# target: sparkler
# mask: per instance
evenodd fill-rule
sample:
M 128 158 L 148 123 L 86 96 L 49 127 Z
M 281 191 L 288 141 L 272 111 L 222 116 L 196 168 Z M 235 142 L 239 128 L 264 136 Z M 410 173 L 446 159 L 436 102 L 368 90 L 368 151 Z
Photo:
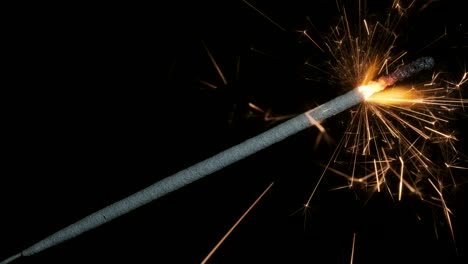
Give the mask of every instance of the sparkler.
M 110 221 L 135 209 L 150 202 L 236 162 L 309 127 L 314 126 L 327 119 L 356 105 L 369 98 L 375 93 L 383 90 L 389 85 L 402 80 L 423 70 L 431 69 L 434 65 L 433 59 L 429 57 L 424 57 L 404 66 L 394 73 L 380 78 L 376 81 L 372 81 L 333 99 L 315 108 L 285 122 L 261 134 L 205 160 L 160 181 L 132 195 L 106 207 L 53 234 L 15 255 L 1 262 L 0 264 L 6 264 L 22 256 L 30 256 L 70 239 Z
M 406 109 L 402 104 L 421 105 L 437 105 L 448 109 L 458 106 L 464 101 L 444 99 L 435 95 L 445 89 L 427 85 L 428 89 L 407 89 L 392 95 L 398 88 L 390 89 L 379 94 L 373 94 L 422 70 L 433 68 L 434 61 L 429 57 L 424 57 L 398 69 L 390 75 L 384 76 L 374 81 L 366 81 L 372 77 L 362 78 L 366 80 L 357 88 L 331 101 L 286 122 L 277 127 L 262 134 L 196 165 L 178 173 L 139 192 L 85 218 L 77 223 L 62 230 L 0 263 L 8 263 L 22 256 L 32 255 L 94 228 L 194 181 L 199 179 L 250 155 L 306 128 L 314 126 L 336 114 L 366 101 L 366 103 L 358 106 L 359 110 L 354 112 L 353 119 L 350 123 L 356 125 L 362 117 L 361 113 L 371 113 L 379 118 L 387 133 L 398 133 L 399 127 L 394 127 L 382 117 L 391 114 L 379 107 L 392 107 L 401 110 L 403 114 L 430 124 L 424 127 L 424 132 L 410 123 L 406 123 L 401 119 L 397 119 L 415 131 L 419 132 L 422 138 L 434 138 L 434 134 L 445 143 L 457 140 L 454 136 L 433 128 L 433 123 L 446 121 L 438 116 L 430 115 L 430 111 L 422 114 L 414 113 L 414 107 Z M 371 185 L 377 192 L 387 184 L 386 177 L 389 172 L 393 172 L 399 176 L 399 189 L 398 196 L 401 200 L 403 187 L 419 193 L 418 189 L 404 177 L 404 173 L 408 173 L 406 169 L 410 163 L 403 154 L 395 159 L 388 156 L 388 151 L 377 152 L 377 157 L 365 162 L 372 165 L 372 173 L 365 173 L 363 177 L 355 177 L 354 167 L 351 176 L 345 175 L 351 184 L 358 183 L 365 183 Z M 349 129 L 340 146 L 350 151 L 354 154 L 365 153 L 367 157 L 371 157 L 370 153 L 371 145 L 362 142 L 373 142 L 378 132 L 355 131 L 355 126 Z M 442 192 L 443 187 L 440 182 L 428 179 L 430 183 L 439 195 L 438 199 L 444 203 L 444 212 L 450 222 L 450 211 L 445 204 Z M 410 152 L 412 156 L 422 156 L 415 146 L 410 148 L 416 152 Z M 402 139 L 406 146 L 413 146 L 415 141 Z M 341 162 L 336 155 L 331 158 L 337 165 Z M 367 124 L 371 123 L 369 116 L 361 121 Z M 343 71 L 344 75 L 348 77 L 357 75 Z M 358 129 L 369 128 L 373 126 L 358 126 Z M 420 164 L 429 164 L 422 157 Z M 397 168 L 389 163 L 396 163 L 401 165 Z M 447 163 L 447 167 L 457 167 L 451 163 Z M 367 67 L 369 63 L 361 63 Z M 426 119 L 428 114 L 432 119 Z M 425 93 L 424 96 L 416 96 Z M 355 139 L 350 135 L 356 135 Z M 241 154 L 245 149 L 249 150 Z M 355 165 L 360 163 L 351 162 Z

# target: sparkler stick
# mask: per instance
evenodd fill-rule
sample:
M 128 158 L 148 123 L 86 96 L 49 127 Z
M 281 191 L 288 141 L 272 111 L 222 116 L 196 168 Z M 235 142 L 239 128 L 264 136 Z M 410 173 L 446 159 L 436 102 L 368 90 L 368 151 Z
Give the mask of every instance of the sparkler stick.
M 81 234 L 97 227 L 180 188 L 204 177 L 253 154 L 298 132 L 313 126 L 362 102 L 373 94 L 382 90 L 396 82 L 402 80 L 423 70 L 432 68 L 435 62 L 429 57 L 424 57 L 400 68 L 391 75 L 380 77 L 377 81 L 373 81 L 354 89 L 323 104 L 258 135 L 179 172 L 108 206 L 62 229 L 19 253 L 4 260 L 0 264 L 5 264 L 23 256 L 30 256 Z

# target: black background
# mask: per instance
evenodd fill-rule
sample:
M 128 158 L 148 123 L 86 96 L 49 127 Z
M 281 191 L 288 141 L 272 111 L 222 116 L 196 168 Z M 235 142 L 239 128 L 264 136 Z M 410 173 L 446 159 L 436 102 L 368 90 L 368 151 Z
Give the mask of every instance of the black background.
M 296 31 L 306 28 L 308 15 L 316 28 L 312 33 L 317 40 L 326 35 L 340 16 L 334 1 L 255 1 L 250 2 L 285 29 L 280 29 L 241 1 L 175 1 L 171 4 L 87 6 L 24 6 L 22 17 L 34 14 L 32 21 L 18 21 L 22 28 L 13 42 L 16 46 L 16 64 L 10 67 L 18 74 L 5 112 L 4 167 L 0 183 L 1 191 L 0 260 L 16 253 L 65 226 L 101 208 L 180 170 L 263 131 L 273 125 L 247 106 L 250 101 L 279 115 L 298 114 L 347 90 L 330 75 L 304 66 L 305 60 L 325 70 L 330 57 L 302 38 Z M 83 235 L 31 257 L 20 259 L 15 263 L 106 263 L 126 261 L 133 263 L 199 263 L 270 182 L 275 181 L 273 188 L 214 255 L 210 263 L 349 263 L 353 237 L 356 232 L 355 263 L 429 263 L 439 261 L 446 263 L 462 263 L 468 255 L 468 222 L 466 210 L 466 185 L 461 184 L 450 196 L 458 256 L 441 210 L 412 197 L 394 203 L 385 193 L 369 198 L 355 190 L 329 191 L 347 183 L 330 172 L 313 201 L 308 216 L 296 212 L 306 200 L 336 145 L 324 141 L 315 148 L 317 131 L 310 129 Z M 436 60 L 436 70 L 450 73 L 455 80 L 461 76 L 467 61 L 466 53 L 468 44 L 465 13 L 457 1 L 432 2 L 420 12 L 425 3 L 418 3 L 402 21 L 396 51 L 407 50 L 409 59 L 431 54 Z M 338 140 L 348 116 L 342 113 L 324 123 L 334 140 Z M 376 5 L 373 0 L 367 7 L 371 18 L 385 17 L 391 6 L 390 0 Z M 465 118 L 455 123 L 462 150 L 466 144 Z M 222 82 L 205 50 L 206 45 L 224 73 L 227 84 Z M 350 2 L 348 12 L 354 13 L 358 4 Z M 201 80 L 217 85 L 213 90 Z M 446 36 L 434 43 L 445 31 Z

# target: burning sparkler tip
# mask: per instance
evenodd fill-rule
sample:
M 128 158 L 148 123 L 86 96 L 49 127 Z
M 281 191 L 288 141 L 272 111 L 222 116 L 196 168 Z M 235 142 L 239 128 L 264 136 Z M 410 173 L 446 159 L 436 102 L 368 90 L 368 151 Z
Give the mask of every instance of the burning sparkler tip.
M 369 84 L 358 87 L 359 92 L 364 96 L 364 99 L 366 99 L 370 97 L 375 93 L 383 90 L 386 86 L 383 85 L 379 82 L 373 81 L 369 83 Z
M 374 81 L 372 81 L 367 84 L 358 87 L 359 92 L 363 93 L 364 99 L 368 99 L 374 94 L 378 92 L 383 91 L 386 87 L 390 86 L 399 81 L 401 81 L 423 70 L 428 70 L 433 68 L 435 63 L 433 57 L 422 57 L 398 69 L 390 75 L 383 76 Z
M 431 57 L 422 57 L 408 64 L 401 67 L 391 74 L 386 76 L 382 77 L 388 85 L 392 85 L 396 82 L 401 81 L 407 78 L 424 70 L 429 70 L 433 68 L 435 64 L 434 59 Z

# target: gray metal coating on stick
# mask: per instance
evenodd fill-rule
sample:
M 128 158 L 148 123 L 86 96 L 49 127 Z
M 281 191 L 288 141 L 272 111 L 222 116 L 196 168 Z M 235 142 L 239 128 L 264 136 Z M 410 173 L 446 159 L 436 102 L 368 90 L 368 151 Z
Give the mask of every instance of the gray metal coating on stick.
M 4 264 L 9 263 L 15 260 L 16 259 L 20 258 L 23 255 L 20 253 L 17 254 L 12 256 L 6 259 L 1 262 L 0 263 L 0 264 Z
M 347 93 L 331 100 L 309 111 L 287 121 L 271 129 L 217 154 L 160 181 L 96 212 L 86 217 L 40 241 L 15 256 L 30 256 L 62 242 L 73 238 L 87 231 L 95 228 L 111 220 L 127 213 L 137 208 L 221 169 L 261 150 L 315 124 L 346 110 L 358 104 L 364 100 L 363 96 L 356 88 Z M 2 261 L 0 264 L 4 264 L 9 262 L 17 257 Z

